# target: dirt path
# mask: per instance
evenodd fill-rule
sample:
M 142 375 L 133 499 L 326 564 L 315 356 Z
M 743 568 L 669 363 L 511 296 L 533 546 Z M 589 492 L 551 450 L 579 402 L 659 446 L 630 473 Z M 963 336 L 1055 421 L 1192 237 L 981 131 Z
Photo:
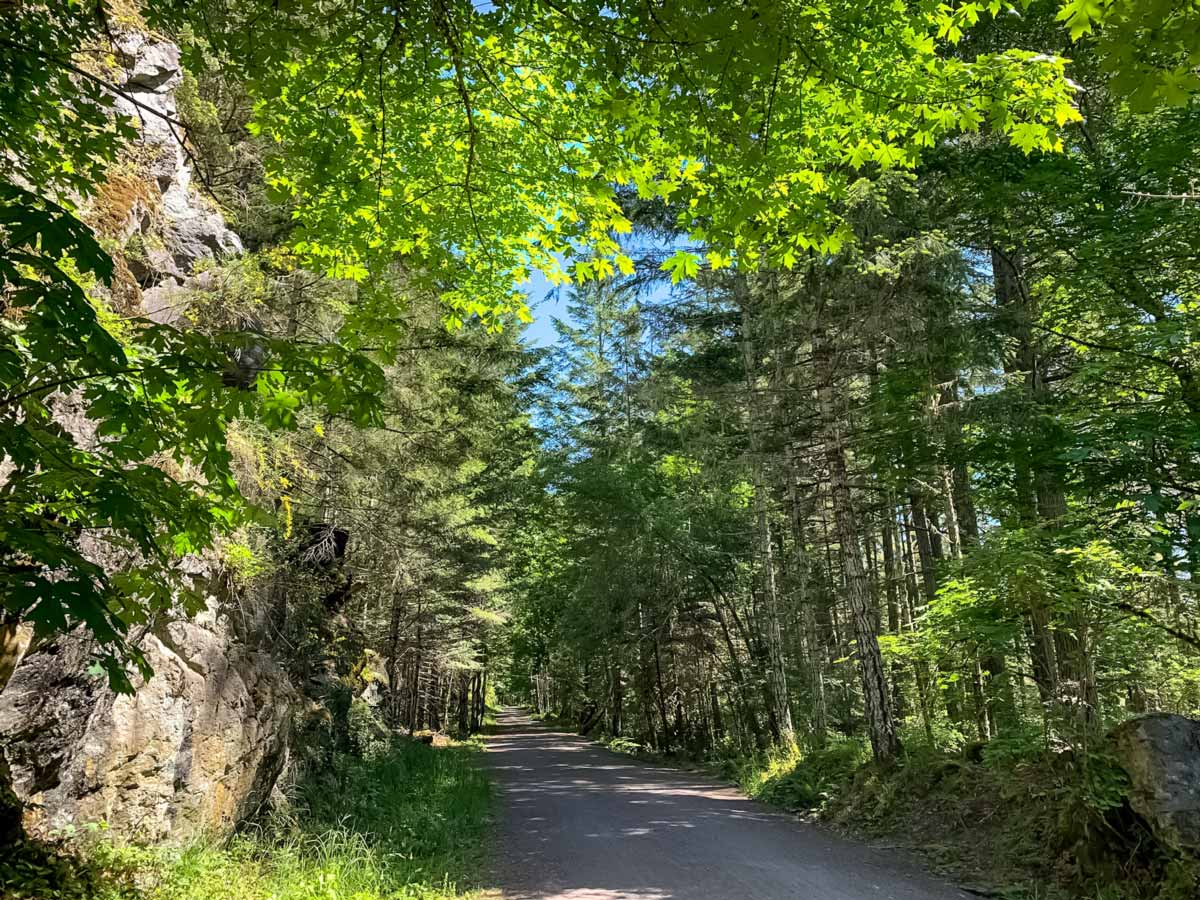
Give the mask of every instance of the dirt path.
M 607 751 L 582 738 L 552 730 L 515 711 L 502 712 L 497 734 L 488 739 L 486 759 L 500 786 L 503 817 L 497 878 L 504 897 L 518 900 L 844 900 L 964 900 L 968 895 L 939 883 L 889 853 L 841 839 L 763 806 L 712 780 L 682 772 L 643 765 Z

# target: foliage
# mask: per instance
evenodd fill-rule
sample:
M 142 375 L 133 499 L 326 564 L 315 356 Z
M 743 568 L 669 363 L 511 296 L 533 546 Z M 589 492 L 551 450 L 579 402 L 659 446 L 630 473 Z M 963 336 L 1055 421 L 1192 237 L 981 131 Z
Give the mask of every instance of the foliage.
M 835 4 L 803 2 L 711 6 L 681 2 L 662 10 L 635 0 L 616 4 L 497 4 L 485 10 L 463 3 L 382 13 L 316 3 L 262 11 L 253 4 L 213 4 L 219 14 L 197 21 L 192 59 L 246 65 L 261 91 L 252 129 L 274 141 L 267 182 L 294 207 L 300 227 L 294 249 L 311 264 L 335 275 L 363 279 L 398 253 L 451 308 L 451 321 L 478 314 L 492 322 L 525 308 L 514 286 L 536 268 L 554 283 L 632 272 L 632 262 L 614 239 L 631 225 L 614 198 L 626 186 L 643 199 L 667 199 L 680 211 L 678 225 L 709 245 L 714 265 L 792 264 L 809 247 L 834 252 L 848 235 L 835 210 L 856 170 L 915 166 L 922 148 L 957 130 L 994 129 L 1027 151 L 1058 146 L 1053 129 L 1078 118 L 1061 58 L 1014 50 L 967 59 L 952 50 L 981 12 L 998 15 L 1001 4 Z M 672 265 L 677 273 L 694 274 L 699 260 L 684 251 Z M 260 28 L 272 28 L 273 41 L 256 40 Z M 774 46 L 758 35 L 780 35 Z
M 1068 26 L 1072 40 L 1096 33 L 1097 53 L 1105 70 L 1113 74 L 1112 86 L 1115 91 L 1128 95 L 1133 108 L 1145 112 L 1161 103 L 1184 104 L 1200 85 L 1193 68 L 1199 46 L 1195 34 L 1196 5 L 1192 3 L 1179 4 L 1164 0 L 1141 2 L 1134 0 L 1067 0 L 1057 16 Z
M 963 40 L 1003 12 L 1001 3 L 914 4 L 760 3 L 715 8 L 680 1 L 659 12 L 637 0 L 616 4 L 440 4 L 432 10 L 353 10 L 328 2 L 268 5 L 211 3 L 159 4 L 146 11 L 148 25 L 179 33 L 193 70 L 180 98 L 187 124 L 206 153 L 253 174 L 256 148 L 269 147 L 264 181 L 296 220 L 289 246 L 303 264 L 365 285 L 321 344 L 312 345 L 246 333 L 181 332 L 144 323 L 124 327 L 121 342 L 71 270 L 104 285 L 112 278 L 111 261 L 75 219 L 70 205 L 94 192 L 134 131 L 114 110 L 105 60 L 86 49 L 113 27 L 105 7 L 20 5 L 0 37 L 6 63 L 0 103 L 8 128 L 3 146 L 8 242 L 3 272 L 11 317 L 5 370 L 6 452 L 22 468 L 7 484 L 13 521 L 32 520 L 7 537 L 13 616 L 30 617 L 43 635 L 83 622 L 100 639 L 114 685 L 129 688 L 118 660 L 138 654 L 123 642 L 131 626 L 149 624 L 172 604 L 171 556 L 202 550 L 244 513 L 230 475 L 223 434 L 235 417 L 289 429 L 303 403 L 376 425 L 381 369 L 401 345 L 395 292 L 377 287 L 400 259 L 412 294 L 440 296 L 452 326 L 477 316 L 493 327 L 526 310 L 516 286 L 536 268 L 555 282 L 596 280 L 635 268 L 617 240 L 632 224 L 617 198 L 623 190 L 672 204 L 675 225 L 706 246 L 709 268 L 793 267 L 810 251 L 835 254 L 854 232 L 844 213 L 858 177 L 918 166 L 925 152 L 953 133 L 987 130 L 1026 152 L 1062 148 L 1061 128 L 1080 119 L 1062 57 L 1023 49 L 960 53 Z M 1094 30 L 1112 47 L 1134 24 L 1128 3 L 1066 4 L 1061 12 L 1075 39 Z M 102 440 L 95 449 L 34 423 L 53 420 L 49 404 L 77 387 Z M 224 358 L 261 344 L 269 359 L 250 392 L 227 389 Z M 75 535 L 99 531 L 112 551 L 144 559 L 114 579 L 79 549 Z M 1188 14 L 1159 6 L 1156 52 L 1169 62 L 1185 52 Z M 676 282 L 700 274 L 700 255 L 682 249 L 663 264 Z M 250 135 L 231 139 L 217 128 L 225 106 Z M 1168 70 L 1172 101 L 1190 89 Z M 185 471 L 182 478 L 160 473 L 167 456 Z M 238 77 L 252 79 L 254 112 Z M 1122 57 L 1110 65 L 1124 74 L 1134 66 Z
M 361 699 L 354 699 L 351 704 L 348 713 L 348 732 L 351 749 L 355 754 L 364 758 L 371 758 L 387 750 L 389 741 L 387 728 L 372 707 Z
M 508 690 L 543 711 L 663 754 L 708 758 L 761 796 L 902 832 L 912 823 L 934 843 L 944 817 L 993 818 L 1009 875 L 1053 882 L 1057 847 L 1070 859 L 1056 874 L 1075 885 L 1119 882 L 1147 892 L 1168 876 L 1156 861 L 1114 863 L 1145 835 L 1120 815 L 1127 781 L 1103 748 L 1110 726 L 1146 711 L 1196 715 L 1198 531 L 1192 486 L 1198 477 L 1194 255 L 1198 207 L 1192 200 L 1195 100 L 1141 92 L 1115 77 L 1109 44 L 1123 24 L 1115 3 L 1112 18 L 1081 38 L 1070 68 L 1087 121 L 1062 125 L 1063 154 L 1025 152 L 995 132 L 934 142 L 909 174 L 872 172 L 847 184 L 830 213 L 849 236 L 837 250 L 822 249 L 724 271 L 721 240 L 699 242 L 674 203 L 631 208 L 644 228 L 624 245 L 653 248 L 627 277 L 572 293 L 536 421 L 544 436 L 535 471 L 543 487 L 524 522 L 515 562 Z M 972 20 L 960 3 L 964 56 L 1017 45 L 1052 53 L 1064 40 L 1058 5 L 1029 4 L 1022 14 Z M 878 768 L 819 764 L 824 752 L 888 746 L 881 700 L 901 740 Z M 989 865 L 965 829 L 951 851 L 981 869 Z M 1021 832 L 1022 803 L 1037 813 L 1036 828 Z M 1120 831 L 1129 846 L 1097 840 Z
M 98 826 L 85 830 L 90 839 L 102 838 L 95 841 L 95 849 L 84 858 L 68 851 L 60 844 L 26 840 L 6 848 L 5 856 L 0 862 L 0 887 L 6 896 L 20 900 L 52 896 L 72 900 L 92 900 L 98 896 L 115 900 L 139 900 L 136 878 L 138 869 L 136 855 L 121 851 L 104 842 L 101 835 L 103 829 Z M 72 839 L 77 836 L 73 833 L 59 839 Z
M 864 746 L 859 741 L 841 741 L 824 750 L 803 752 L 796 748 L 777 748 L 758 758 L 742 761 L 735 776 L 737 783 L 750 796 L 788 810 L 805 810 L 818 809 L 826 802 L 846 789 L 856 769 L 865 763 L 867 756 Z
M 640 754 L 644 748 L 641 745 L 624 737 L 618 737 L 612 739 L 605 744 L 614 752 L 632 756 L 636 756 Z
M 122 322 L 106 312 L 101 291 L 113 282 L 113 259 L 76 215 L 76 203 L 94 193 L 134 130 L 112 112 L 112 93 L 97 73 L 67 62 L 102 26 L 103 12 L 68 3 L 53 9 L 22 4 L 0 35 L 5 62 L 0 111 L 13 126 L 3 137 L 4 181 L 0 186 L 0 228 L 6 236 L 0 271 L 5 310 L 0 362 L 0 433 L 8 469 L 4 481 L 3 579 L 6 617 L 28 619 L 41 639 L 83 625 L 98 642 L 110 682 L 119 690 L 133 689 L 123 664 L 133 660 L 147 676 L 144 656 L 126 637 L 132 628 L 147 628 L 175 606 L 194 613 L 200 602 L 175 573 L 176 558 L 201 551 L 248 515 L 229 469 L 224 429 L 234 418 L 259 419 L 271 427 L 292 427 L 298 406 L 314 402 L 365 425 L 372 420 L 383 377 L 376 363 L 339 343 L 301 344 L 237 331 L 184 331 L 143 320 Z M 272 362 L 257 372 L 249 391 L 229 382 L 230 357 L 256 343 Z M 47 61 L 55 63 L 49 83 L 40 77 Z
M 1008 778 L 1020 803 L 1038 798 L 1038 835 L 1049 842 L 1050 805 L 1091 826 L 1116 814 L 1126 785 L 1101 748 L 1106 727 L 1145 710 L 1199 711 L 1200 441 L 1200 312 L 1195 3 L 1122 0 L 794 0 L 729 4 L 611 0 L 378 7 L 333 0 L 155 3 L 138 22 L 179 39 L 191 69 L 178 98 L 198 169 L 259 251 L 207 270 L 186 328 L 163 326 L 120 308 L 120 261 L 150 254 L 147 235 L 120 248 L 82 223 L 80 209 L 118 225 L 138 185 L 122 161 L 136 130 L 114 114 L 105 5 L 19 3 L 0 26 L 0 265 L 4 334 L 0 350 L 4 622 L 30 620 L 41 638 L 82 626 L 96 638 L 114 687 L 131 689 L 125 661 L 142 662 L 134 637 L 201 601 L 178 584 L 179 557 L 224 548 L 234 587 L 294 650 L 294 676 L 326 687 L 361 756 L 310 802 L 326 826 L 329 798 L 405 803 L 363 773 L 404 768 L 383 750 L 385 729 L 476 731 L 499 674 L 504 692 L 633 750 L 724 760 L 754 793 L 790 806 L 846 802 L 870 822 L 889 822 L 918 794 L 948 808 L 951 785 L 985 816 L 992 787 Z M 283 841 L 274 860 L 257 841 L 193 857 L 206 891 L 240 872 L 266 886 L 294 861 L 304 892 L 336 875 L 371 895 L 397 863 L 353 833 L 329 838 L 335 874 Z M 572 290 L 553 353 L 531 352 L 513 326 L 528 314 L 521 284 L 537 276 Z M 441 824 L 399 827 L 394 845 L 441 853 Z M 858 767 L 868 743 L 879 766 Z

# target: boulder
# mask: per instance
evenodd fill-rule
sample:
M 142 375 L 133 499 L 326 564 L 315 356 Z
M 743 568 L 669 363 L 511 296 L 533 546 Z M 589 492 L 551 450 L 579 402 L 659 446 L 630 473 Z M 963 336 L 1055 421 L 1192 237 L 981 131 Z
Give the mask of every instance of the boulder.
M 147 319 L 158 324 L 182 327 L 186 326 L 186 315 L 190 302 L 191 293 L 186 287 L 170 282 L 165 282 L 142 292 L 142 302 L 143 312 Z
M 161 287 L 169 288 L 179 285 L 187 277 L 177 264 L 174 255 L 164 247 L 146 247 L 137 255 L 126 252 L 125 261 L 131 275 L 139 284 L 146 288 L 143 292 L 144 299 L 146 290 Z M 150 312 L 158 305 L 153 298 L 143 301 L 143 312 L 154 321 L 158 321 Z
M 1110 737 L 1118 759 L 1132 781 L 1129 802 L 1134 811 L 1144 818 L 1160 841 L 1177 850 L 1200 855 L 1200 721 L 1173 714 L 1155 713 L 1134 718 L 1117 727 Z
M 176 264 L 184 271 L 191 271 L 195 263 L 201 259 L 219 259 L 241 253 L 243 248 L 239 238 L 226 225 L 220 213 L 199 208 L 194 205 L 188 209 L 169 217 L 167 227 L 168 233 L 167 238 Z
M 157 39 L 143 32 L 131 31 L 117 36 L 116 47 L 125 69 L 125 79 L 122 87 L 128 92 L 150 92 L 163 93 L 174 89 L 182 80 L 181 55 L 179 47 L 171 42 Z

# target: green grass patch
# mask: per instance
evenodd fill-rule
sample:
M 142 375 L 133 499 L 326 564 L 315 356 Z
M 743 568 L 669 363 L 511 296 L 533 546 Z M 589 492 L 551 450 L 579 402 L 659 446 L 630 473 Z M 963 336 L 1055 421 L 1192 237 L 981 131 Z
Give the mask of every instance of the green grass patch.
M 332 765 L 297 787 L 290 811 L 278 815 L 268 824 L 221 841 L 201 843 L 179 850 L 117 846 L 93 840 L 69 862 L 70 873 L 62 871 L 64 856 L 22 866 L 0 864 L 0 896 L 17 898 L 55 896 L 79 900 L 358 900 L 444 900 L 471 896 L 470 887 L 480 868 L 492 804 L 489 781 L 475 760 L 477 745 L 438 747 L 403 741 L 367 759 L 340 755 Z
M 777 747 L 748 759 L 727 762 L 727 777 L 731 777 L 747 795 L 785 809 L 796 811 L 820 808 L 850 782 L 855 772 L 870 755 L 866 748 L 860 741 L 847 740 L 836 742 L 821 750 L 803 750 L 795 745 Z

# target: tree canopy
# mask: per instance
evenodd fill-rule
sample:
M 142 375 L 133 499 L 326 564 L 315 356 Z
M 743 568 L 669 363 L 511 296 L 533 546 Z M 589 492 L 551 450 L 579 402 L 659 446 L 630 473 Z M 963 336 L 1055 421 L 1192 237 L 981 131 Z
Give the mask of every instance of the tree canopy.
M 1048 730 L 1094 727 L 1163 633 L 1180 651 L 1161 659 L 1164 703 L 1191 708 L 1196 548 L 1195 122 L 1196 4 L 1155 0 L 644 2 L 440 0 L 422 7 L 323 0 L 169 2 L 144 9 L 14 2 L 0 27 L 0 256 L 5 328 L 0 353 L 4 621 L 30 623 L 42 638 L 85 626 L 115 685 L 126 690 L 141 631 L 204 602 L 180 577 L 180 559 L 217 548 L 240 560 L 248 533 L 286 569 L 308 525 L 365 530 L 364 640 L 397 663 L 411 592 L 417 593 L 413 725 L 505 635 L 511 675 L 543 700 L 659 745 L 714 749 L 727 734 L 744 748 L 855 733 L 860 716 L 877 759 L 894 758 L 910 726 L 992 737 L 1040 712 Z M 222 306 L 169 325 L 117 302 L 131 237 L 107 232 L 96 211 L 127 163 L 140 131 L 127 111 L 158 118 L 229 213 L 237 192 L 257 248 L 241 260 L 220 260 Z M 161 34 L 181 46 L 188 77 L 177 117 L 119 88 L 115 43 L 130 28 Z M 517 340 L 533 275 L 574 292 L 558 353 L 546 364 Z M 417 440 L 404 416 L 422 416 L 438 440 Z M 633 678 L 637 725 L 625 714 L 624 685 Z

